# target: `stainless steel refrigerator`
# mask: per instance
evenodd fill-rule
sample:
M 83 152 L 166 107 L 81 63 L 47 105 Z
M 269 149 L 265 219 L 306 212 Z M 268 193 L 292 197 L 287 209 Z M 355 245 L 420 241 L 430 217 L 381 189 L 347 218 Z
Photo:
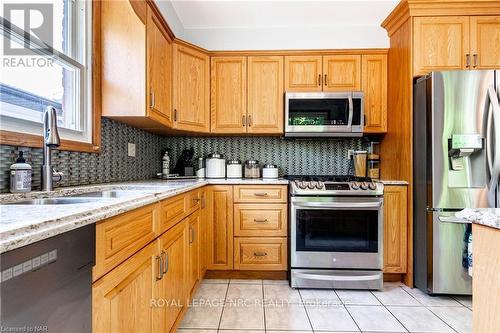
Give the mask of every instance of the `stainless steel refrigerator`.
M 461 71 L 433 72 L 416 80 L 414 87 L 413 134 L 414 198 L 414 279 L 416 287 L 430 294 L 455 294 L 470 295 L 472 291 L 472 280 L 468 273 L 467 265 L 463 263 L 463 254 L 467 247 L 464 237 L 470 230 L 470 224 L 456 223 L 455 212 L 467 208 L 500 207 L 499 189 L 500 157 L 500 110 L 499 103 L 500 81 L 500 71 L 471 71 Z

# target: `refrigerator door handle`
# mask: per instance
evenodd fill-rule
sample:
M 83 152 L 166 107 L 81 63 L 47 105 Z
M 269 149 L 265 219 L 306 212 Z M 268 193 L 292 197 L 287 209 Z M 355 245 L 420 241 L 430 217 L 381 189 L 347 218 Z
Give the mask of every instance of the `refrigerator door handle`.
M 498 97 L 494 87 L 488 87 L 487 100 L 488 105 L 486 111 L 485 117 L 486 149 L 487 166 L 490 179 L 488 186 L 488 200 L 490 207 L 495 207 L 495 194 L 499 179 L 500 169 L 500 156 L 495 156 L 493 152 L 500 147 L 500 105 Z M 495 143 L 492 139 L 492 131 L 495 130 Z M 491 104 L 491 110 L 489 107 Z

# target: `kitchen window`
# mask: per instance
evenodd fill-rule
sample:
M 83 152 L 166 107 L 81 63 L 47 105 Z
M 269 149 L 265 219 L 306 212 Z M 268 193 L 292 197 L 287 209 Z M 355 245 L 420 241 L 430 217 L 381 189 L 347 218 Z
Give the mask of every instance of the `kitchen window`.
M 61 138 L 70 141 L 88 144 L 93 143 L 92 128 L 92 98 L 91 69 L 92 1 L 58 0 L 39 0 L 26 3 L 4 1 L 1 9 L 2 61 L 0 84 L 0 130 L 40 136 L 42 132 L 42 120 L 43 112 L 47 106 L 52 106 L 57 110 L 59 131 Z

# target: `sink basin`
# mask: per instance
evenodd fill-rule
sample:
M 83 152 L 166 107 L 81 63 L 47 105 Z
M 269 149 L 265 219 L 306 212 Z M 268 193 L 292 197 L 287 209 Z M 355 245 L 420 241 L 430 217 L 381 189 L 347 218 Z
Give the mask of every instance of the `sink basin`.
M 64 197 L 58 197 L 56 198 L 50 198 L 36 199 L 7 203 L 9 205 L 51 205 L 72 204 L 79 204 L 97 202 L 104 200 L 101 198 L 86 198 Z
M 130 190 L 105 190 L 103 191 L 91 192 L 72 195 L 71 196 L 67 196 L 67 198 L 120 198 L 129 196 L 144 195 L 148 194 L 149 193 L 144 191 Z

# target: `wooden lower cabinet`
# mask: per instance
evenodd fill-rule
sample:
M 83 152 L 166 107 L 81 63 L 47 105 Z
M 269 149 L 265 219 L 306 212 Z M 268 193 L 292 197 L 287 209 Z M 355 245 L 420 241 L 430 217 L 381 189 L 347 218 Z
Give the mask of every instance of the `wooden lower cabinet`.
M 151 332 L 153 327 L 151 319 L 153 310 L 151 303 L 154 296 L 153 292 L 158 287 L 154 277 L 159 273 L 154 263 L 156 252 L 156 243 L 151 243 L 112 271 L 94 283 L 92 292 L 93 306 L 93 332 Z
M 212 208 L 210 192 L 206 186 L 200 190 L 200 233 L 199 231 L 200 237 L 200 276 L 203 277 L 208 269 L 208 264 L 210 258 L 208 248 L 209 250 L 209 224 L 211 220 L 211 206 Z
M 208 265 L 208 269 L 213 270 L 229 270 L 233 269 L 233 186 L 218 185 L 210 186 L 211 205 L 211 213 L 208 231 L 209 238 L 209 242 L 207 250 L 210 256 Z
M 188 290 L 190 295 L 200 278 L 200 226 L 201 222 L 200 213 L 201 212 L 197 211 L 188 217 L 188 223 L 189 250 L 189 256 L 188 275 L 187 279 L 188 283 Z
M 407 227 L 408 223 L 407 196 L 407 186 L 394 186 L 386 185 L 384 188 L 384 273 L 407 273 Z
M 287 270 L 287 237 L 235 237 L 234 242 L 234 270 Z

